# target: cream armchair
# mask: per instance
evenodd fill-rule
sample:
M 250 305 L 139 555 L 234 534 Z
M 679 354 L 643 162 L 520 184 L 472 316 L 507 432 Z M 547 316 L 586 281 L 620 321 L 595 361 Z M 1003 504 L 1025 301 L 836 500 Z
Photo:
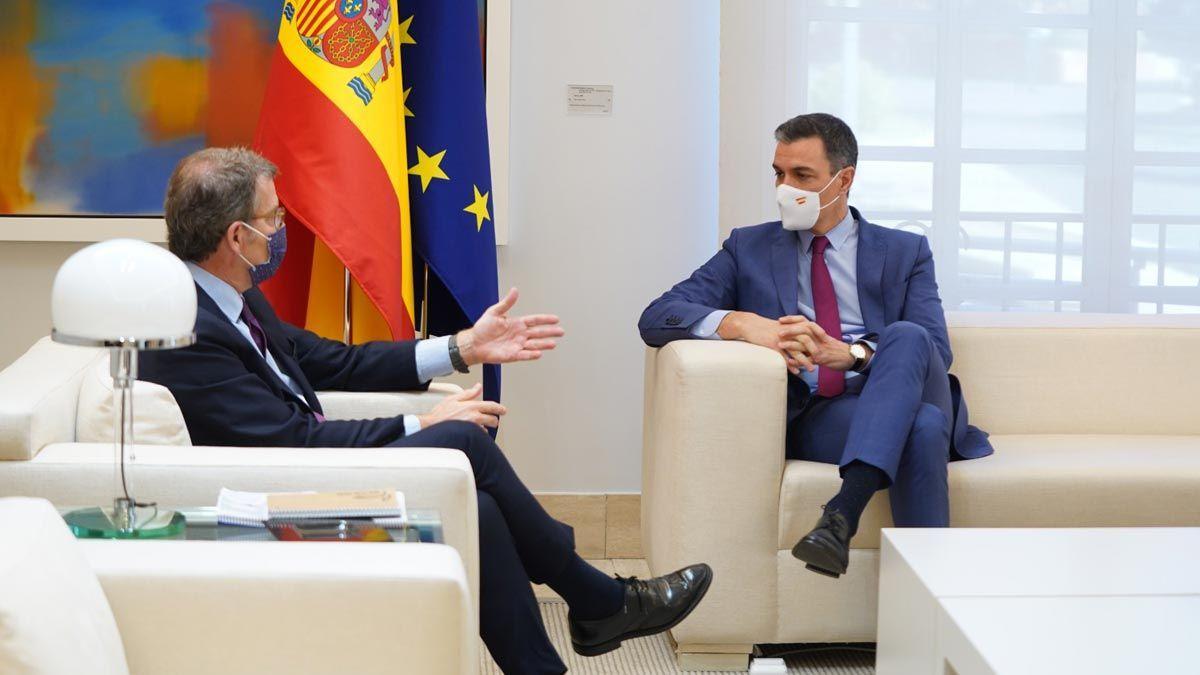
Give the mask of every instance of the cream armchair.
M 351 543 L 337 545 L 272 542 L 75 541 L 52 505 L 41 499 L 0 498 L 0 612 L 6 629 L 0 632 L 0 673 L 52 675 L 82 673 L 133 674 L 270 673 L 410 673 L 414 675 L 471 675 L 478 672 L 478 639 L 465 571 L 457 552 L 449 546 Z
M 876 495 L 865 512 L 851 549 L 849 573 L 836 581 L 810 572 L 789 554 L 791 546 L 816 522 L 822 505 L 839 487 L 835 466 L 783 459 L 786 374 L 782 360 L 773 351 L 741 343 L 683 340 L 646 353 L 642 537 L 649 566 L 656 575 L 699 560 L 712 564 L 716 576 L 705 602 L 673 631 L 682 668 L 744 669 L 753 644 L 875 641 L 880 528 L 892 526 L 886 495 Z M 1200 417 L 1194 409 L 1200 394 L 1200 318 L 1110 315 L 963 314 L 950 315 L 950 334 L 955 360 L 952 370 L 961 378 L 973 423 L 991 433 L 995 455 L 950 465 L 951 526 L 1008 527 L 1198 526 L 1200 520 Z
M 214 504 L 221 487 L 251 491 L 336 490 L 390 487 L 403 491 L 409 505 L 439 510 L 446 542 L 461 554 L 476 607 L 478 600 L 478 533 L 475 487 L 470 464 L 460 452 L 443 449 L 316 449 L 203 447 L 191 445 L 178 408 L 167 389 L 139 381 L 135 390 L 135 491 L 139 498 L 173 506 Z M 110 404 L 104 385 L 108 354 L 102 350 L 61 345 L 44 338 L 0 374 L 0 496 L 32 496 L 45 498 L 60 506 L 102 505 L 112 499 L 114 487 L 113 450 L 109 415 L 98 408 Z M 319 392 L 323 408 L 330 419 L 351 419 L 426 412 L 446 395 L 461 389 L 449 384 L 433 384 L 429 392 L 411 393 Z

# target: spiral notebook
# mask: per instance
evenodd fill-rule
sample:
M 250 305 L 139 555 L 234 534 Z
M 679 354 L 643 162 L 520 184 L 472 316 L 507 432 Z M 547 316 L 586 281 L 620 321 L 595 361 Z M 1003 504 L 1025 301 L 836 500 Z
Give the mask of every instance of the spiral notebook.
M 370 490 L 335 492 L 262 493 L 230 490 L 222 487 L 217 500 L 217 519 L 219 524 L 262 528 L 267 519 L 290 520 L 352 518 L 373 518 L 385 526 L 393 526 L 405 523 L 407 519 L 403 494 L 394 490 Z

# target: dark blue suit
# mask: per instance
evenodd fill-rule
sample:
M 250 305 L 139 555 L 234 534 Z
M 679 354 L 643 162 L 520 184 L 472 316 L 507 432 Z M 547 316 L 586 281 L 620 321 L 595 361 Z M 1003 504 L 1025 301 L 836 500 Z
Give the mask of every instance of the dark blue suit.
M 280 321 L 261 292 L 254 288 L 243 294 L 247 306 L 263 327 L 268 347 L 281 369 L 304 393 L 298 398 L 274 372 L 253 344 L 241 335 L 212 299 L 197 286 L 196 344 L 183 349 L 143 352 L 139 358 L 139 378 L 166 386 L 178 402 L 193 442 L 198 445 L 313 447 L 441 447 L 463 451 L 470 462 L 476 481 L 480 540 L 480 630 L 492 654 L 506 672 L 560 673 L 566 670 L 547 637 L 529 581 L 554 583 L 575 552 L 572 528 L 552 519 L 523 484 L 489 434 L 469 422 L 442 422 L 406 438 L 402 416 L 369 420 L 317 421 L 320 405 L 313 390 L 390 391 L 425 389 L 428 383 L 418 382 L 414 342 L 374 342 L 350 347 Z
M 952 358 L 943 310 L 938 294 L 931 252 L 925 237 L 870 224 L 851 206 L 851 213 L 858 225 L 857 282 L 859 303 L 869 339 L 878 343 L 878 350 L 865 376 L 847 379 L 846 393 L 830 400 L 817 396 L 800 377 L 788 376 L 788 457 L 846 465 L 858 459 L 884 470 L 892 481 L 893 515 L 899 525 L 944 525 L 949 518 L 945 484 L 946 461 L 950 458 L 978 458 L 993 452 L 986 434 L 967 423 L 967 407 L 956 379 L 946 373 Z M 798 313 L 799 236 L 776 221 L 734 230 L 719 252 L 689 277 L 649 305 L 638 324 L 647 345 L 660 346 L 674 340 L 693 338 L 690 329 L 716 309 L 747 311 L 772 319 Z
M 314 390 L 395 391 L 426 389 L 427 383 L 418 382 L 415 358 L 415 342 L 375 342 L 353 347 L 324 338 L 280 321 L 261 292 L 254 288 L 244 294 L 245 302 L 264 328 L 269 349 L 281 368 L 304 393 L 299 399 L 269 367 L 261 354 L 234 327 L 207 294 L 197 286 L 196 344 L 186 349 L 143 352 L 139 358 L 139 378 L 167 386 L 179 404 L 193 442 L 197 445 L 311 447 L 383 447 L 405 436 L 402 417 L 318 423 L 312 412 L 322 411 Z

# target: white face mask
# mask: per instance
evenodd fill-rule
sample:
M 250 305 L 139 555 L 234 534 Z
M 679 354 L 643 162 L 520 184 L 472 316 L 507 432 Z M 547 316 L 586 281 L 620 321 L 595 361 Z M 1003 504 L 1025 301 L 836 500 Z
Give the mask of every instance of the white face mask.
M 803 190 L 781 183 L 777 188 L 777 202 L 780 210 L 783 229 L 798 231 L 807 231 L 812 229 L 818 220 L 820 211 L 836 202 L 841 198 L 840 194 L 828 203 L 820 205 L 820 193 L 830 186 L 843 170 L 839 170 L 821 190 L 816 192 Z

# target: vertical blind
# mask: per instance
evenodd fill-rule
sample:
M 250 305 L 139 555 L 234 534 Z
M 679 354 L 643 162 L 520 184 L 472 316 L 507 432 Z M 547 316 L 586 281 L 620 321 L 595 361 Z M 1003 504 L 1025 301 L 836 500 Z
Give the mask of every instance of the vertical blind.
M 942 294 L 948 309 L 1177 313 L 1200 312 L 1200 2 L 1177 0 L 806 0 L 775 5 L 787 32 L 784 93 L 789 111 L 825 111 L 842 117 L 857 132 L 861 158 L 850 201 L 876 223 L 926 234 L 934 251 Z

